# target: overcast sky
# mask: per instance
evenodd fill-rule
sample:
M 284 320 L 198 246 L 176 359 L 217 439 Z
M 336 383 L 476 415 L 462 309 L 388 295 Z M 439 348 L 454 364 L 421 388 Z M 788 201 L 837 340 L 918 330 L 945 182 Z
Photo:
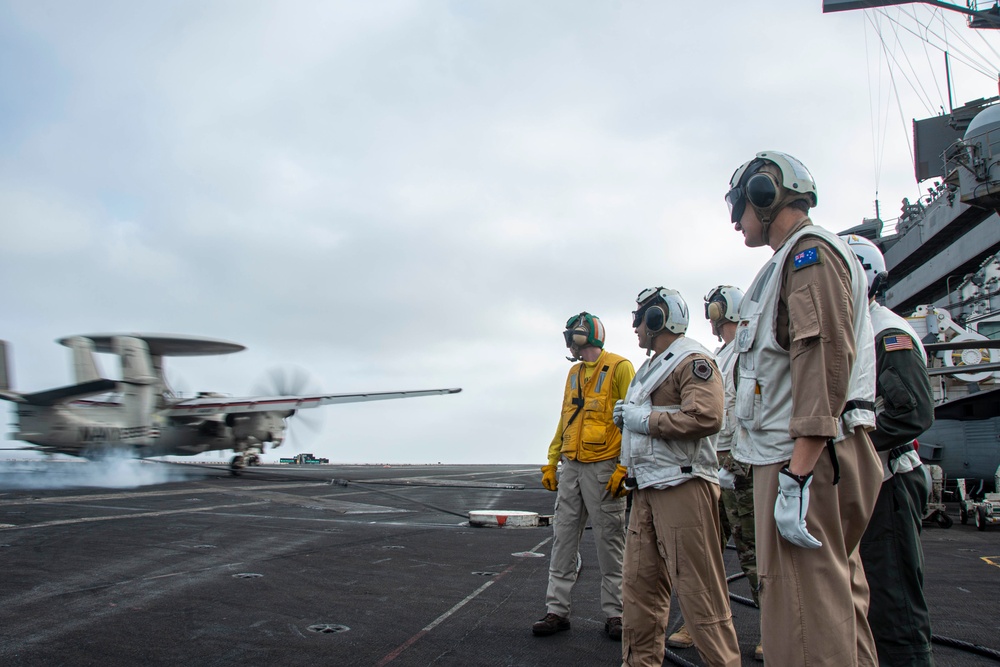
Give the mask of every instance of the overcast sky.
M 744 3 L 567 0 L 557 1 L 95 2 L 0 1 L 0 337 L 10 341 L 15 389 L 33 391 L 71 383 L 69 351 L 53 342 L 66 335 L 106 332 L 151 332 L 206 336 L 244 343 L 249 350 L 231 356 L 167 359 L 175 389 L 247 395 L 270 367 L 303 365 L 326 392 L 463 387 L 459 395 L 321 408 L 322 429 L 294 434 L 287 446 L 342 462 L 543 463 L 557 422 L 567 363 L 561 333 L 567 317 L 586 309 L 606 322 L 607 348 L 642 363 L 629 315 L 639 290 L 656 284 L 681 290 L 693 316 L 689 334 L 713 350 L 717 344 L 703 318 L 702 296 L 719 283 L 746 287 L 770 251 L 746 249 L 730 223 L 723 197 L 733 170 L 760 150 L 775 149 L 797 156 L 814 172 L 820 194 L 814 221 L 840 231 L 873 214 L 877 188 L 884 220 L 897 217 L 901 197 L 919 198 L 908 147 L 909 121 L 948 107 L 942 56 L 873 11 L 822 14 L 820 0 L 772 0 Z M 980 72 L 955 62 L 955 104 L 997 94 L 996 71 Z M 884 68 L 896 46 L 881 49 L 876 24 L 886 39 L 900 39 L 925 73 L 922 92 Z M 956 13 L 943 37 L 997 63 L 997 36 L 970 31 Z M 941 16 L 924 6 L 909 5 L 886 12 L 901 21 L 909 13 L 939 31 Z M 101 358 L 108 375 L 118 374 L 115 358 Z

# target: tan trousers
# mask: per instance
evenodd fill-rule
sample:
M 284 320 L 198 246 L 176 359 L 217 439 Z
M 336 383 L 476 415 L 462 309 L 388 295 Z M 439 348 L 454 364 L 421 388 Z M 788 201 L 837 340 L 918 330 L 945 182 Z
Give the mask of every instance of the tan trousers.
M 609 618 L 622 616 L 621 590 L 626 498 L 615 499 L 605 488 L 618 463 L 618 458 L 591 463 L 583 463 L 563 457 L 558 481 L 557 496 L 554 514 L 554 536 L 551 554 L 546 602 L 547 612 L 568 618 L 571 610 L 571 591 L 577 579 L 577 556 L 582 536 L 589 519 L 592 527 L 597 548 L 597 559 L 601 574 L 601 609 Z
M 794 545 L 780 537 L 774 521 L 774 508 L 778 486 L 777 476 L 784 463 L 753 467 L 757 557 L 760 592 L 762 646 L 767 664 L 779 667 L 815 666 L 844 667 L 878 665 L 873 637 L 867 619 L 869 591 L 858 547 L 875 505 L 882 478 L 881 464 L 866 433 L 859 433 L 836 445 L 841 481 L 833 486 L 833 466 L 828 452 L 824 451 L 814 469 L 806 520 L 808 531 L 824 545 L 817 549 L 806 549 Z
M 666 489 L 645 489 L 634 491 L 630 521 L 627 532 L 623 578 L 623 665 L 630 667 L 649 666 L 660 667 L 663 661 L 665 627 L 669 616 L 671 593 L 675 590 L 686 625 L 705 664 L 711 667 L 738 667 L 741 663 L 737 636 L 732 621 L 722 553 L 719 548 L 720 521 L 718 512 L 719 486 L 698 478 L 693 478 L 677 486 Z

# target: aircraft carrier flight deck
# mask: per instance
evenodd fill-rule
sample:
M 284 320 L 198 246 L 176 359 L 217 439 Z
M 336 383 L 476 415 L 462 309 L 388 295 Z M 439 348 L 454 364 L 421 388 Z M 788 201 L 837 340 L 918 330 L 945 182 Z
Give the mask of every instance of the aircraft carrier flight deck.
M 591 531 L 584 535 L 580 580 L 575 589 L 571 631 L 548 637 L 533 637 L 530 624 L 543 616 L 551 527 L 470 527 L 469 511 L 523 511 L 551 515 L 555 495 L 541 488 L 538 466 L 494 465 L 375 466 L 319 465 L 256 466 L 233 478 L 225 467 L 147 463 L 142 469 L 170 468 L 175 480 L 138 487 L 110 489 L 64 483 L 63 488 L 31 488 L 33 483 L 91 463 L 35 463 L 15 470 L 0 466 L 0 663 L 9 667 L 59 665 L 142 666 L 344 665 L 567 666 L 620 664 L 620 644 L 605 637 L 599 602 L 599 576 Z M 1000 527 L 983 530 L 959 523 L 957 505 L 950 505 L 951 529 L 925 524 L 926 590 L 931 603 L 937 666 L 999 665 Z M 744 578 L 731 581 L 732 608 L 745 666 L 753 665 L 759 618 Z M 702 665 L 694 648 L 673 650 L 663 664 Z M 735 550 L 726 552 L 727 574 L 739 574 Z M 679 609 L 673 603 L 668 632 L 680 624 Z

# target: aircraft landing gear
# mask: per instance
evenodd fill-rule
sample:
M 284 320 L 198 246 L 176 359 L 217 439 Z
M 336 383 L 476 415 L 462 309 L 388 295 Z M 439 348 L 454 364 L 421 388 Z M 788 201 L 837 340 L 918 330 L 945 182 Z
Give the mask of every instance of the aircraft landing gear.
M 246 465 L 246 457 L 242 454 L 237 454 L 232 459 L 230 466 L 231 474 L 234 476 L 239 476 L 242 472 Z

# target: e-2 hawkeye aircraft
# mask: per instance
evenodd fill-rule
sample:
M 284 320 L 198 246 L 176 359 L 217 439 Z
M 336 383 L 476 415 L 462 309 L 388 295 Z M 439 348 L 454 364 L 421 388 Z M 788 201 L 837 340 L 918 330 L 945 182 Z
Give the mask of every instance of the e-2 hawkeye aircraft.
M 166 382 L 163 370 L 164 356 L 199 356 L 229 354 L 246 349 L 240 344 L 208 338 L 157 334 L 99 334 L 63 338 L 57 341 L 72 350 L 76 384 L 32 393 L 15 392 L 11 387 L 7 344 L 0 340 L 0 399 L 15 403 L 18 429 L 7 437 L 33 444 L 36 451 L 94 458 L 122 451 L 143 458 L 168 455 L 189 456 L 217 450 L 233 450 L 232 471 L 257 463 L 266 443 L 278 448 L 285 439 L 287 420 L 299 410 L 333 404 L 459 393 L 460 388 L 360 393 L 231 397 L 205 391 L 192 398 L 177 397 Z M 121 359 L 121 380 L 102 378 L 93 353 L 113 353 Z M 108 401 L 93 398 L 113 391 Z

